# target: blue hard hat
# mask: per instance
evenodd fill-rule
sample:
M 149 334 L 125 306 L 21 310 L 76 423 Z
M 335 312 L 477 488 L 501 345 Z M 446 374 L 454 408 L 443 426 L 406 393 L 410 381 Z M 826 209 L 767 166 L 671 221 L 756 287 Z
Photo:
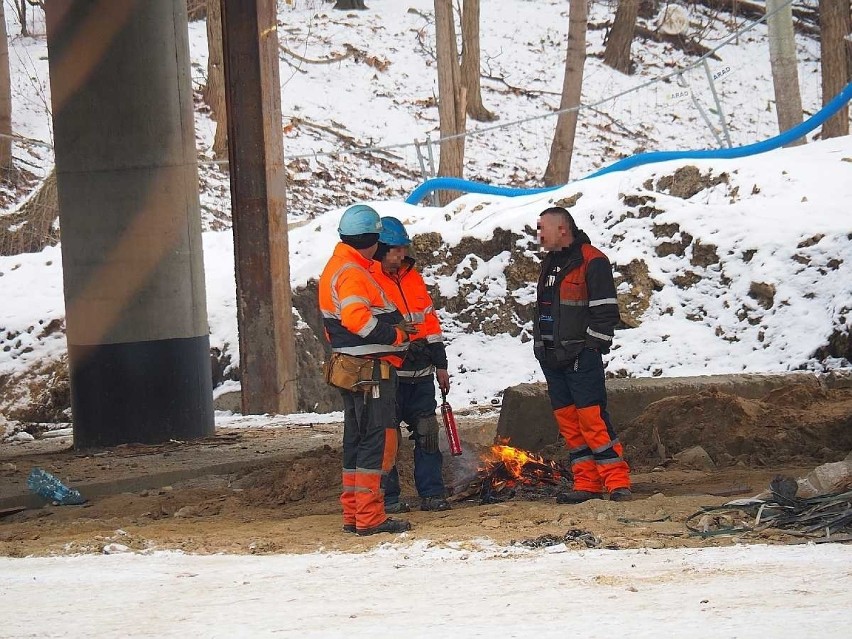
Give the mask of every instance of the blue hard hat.
M 382 226 L 382 230 L 379 236 L 379 242 L 389 246 L 407 246 L 412 243 L 402 222 L 394 217 L 386 216 L 381 218 Z
M 362 204 L 357 204 L 347 208 L 340 220 L 338 228 L 339 235 L 344 236 L 350 236 L 366 234 L 379 234 L 382 230 L 382 223 L 379 215 L 372 207 Z

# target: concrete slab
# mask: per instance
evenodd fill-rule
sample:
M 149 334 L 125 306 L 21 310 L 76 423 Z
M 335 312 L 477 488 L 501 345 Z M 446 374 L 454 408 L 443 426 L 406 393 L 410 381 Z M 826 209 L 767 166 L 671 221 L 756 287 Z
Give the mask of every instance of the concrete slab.
M 852 375 L 840 373 L 820 377 L 812 373 L 797 372 L 786 374 L 763 374 L 722 375 L 668 378 L 613 379 L 607 381 L 608 408 L 616 429 L 622 428 L 640 414 L 649 404 L 668 397 L 687 395 L 709 390 L 715 390 L 750 399 L 758 399 L 777 389 L 794 385 L 804 385 L 812 387 L 845 388 L 852 384 Z M 497 437 L 508 438 L 513 446 L 537 452 L 546 446 L 557 443 L 559 437 L 544 383 L 533 383 L 511 387 L 504 392 L 502 406 L 497 427 Z

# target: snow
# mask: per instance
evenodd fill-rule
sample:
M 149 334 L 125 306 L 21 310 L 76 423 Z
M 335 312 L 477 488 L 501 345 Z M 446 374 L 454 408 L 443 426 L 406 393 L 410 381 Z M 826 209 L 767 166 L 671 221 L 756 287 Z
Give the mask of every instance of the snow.
M 833 330 L 848 330 L 852 305 L 852 224 L 847 203 L 852 197 L 852 141 L 847 137 L 737 160 L 668 162 L 570 184 L 557 193 L 513 198 L 465 195 L 443 209 L 405 205 L 401 200 L 417 180 L 387 173 L 378 165 L 348 155 L 337 158 L 354 172 L 353 194 L 341 206 L 377 191 L 368 185 L 378 179 L 394 197 L 368 198 L 381 214 L 404 219 L 411 233 L 438 232 L 449 247 L 468 237 L 489 239 L 498 227 L 523 236 L 550 201 L 583 192 L 572 213 L 616 267 L 641 259 L 660 286 L 637 328 L 618 332 L 608 369 L 625 376 L 667 376 L 849 367 L 848 361 L 813 358 Z M 333 121 L 363 144 L 385 145 L 437 137 L 437 111 L 427 100 L 437 92 L 430 21 L 432 0 L 373 0 L 369 11 L 340 14 L 317 0 L 298 0 L 280 5 L 280 44 L 314 60 L 345 52 L 348 44 L 390 63 L 384 71 L 352 57 L 334 64 L 298 64 L 282 55 L 282 110 L 285 116 L 323 123 Z M 638 68 L 633 76 L 620 75 L 592 56 L 587 60 L 583 99 L 615 119 L 587 110 L 581 116 L 572 174 L 581 176 L 637 149 L 682 149 L 717 145 L 692 102 L 665 99 L 676 83 L 654 83 L 611 101 L 606 98 L 661 77 L 695 60 L 665 45 L 646 42 L 633 48 Z M 484 100 L 500 117 L 499 124 L 545 115 L 558 105 L 566 40 L 567 6 L 559 0 L 491 0 L 482 7 L 482 64 L 489 75 L 540 94 L 515 94 L 499 81 L 484 79 Z M 38 254 L 0 257 L 4 304 L 0 308 L 0 375 L 20 373 L 40 362 L 59 357 L 66 349 L 62 329 L 42 335 L 43 327 L 65 320 L 60 248 L 49 248 Z M 709 60 L 711 71 L 723 73 L 717 82 L 734 145 L 750 143 L 776 134 L 765 25 L 760 25 L 718 51 L 721 60 Z M 473 332 L 466 323 L 442 312 L 456 395 L 473 404 L 488 403 L 510 385 L 543 379 L 527 342 L 504 335 L 490 337 Z M 239 363 L 232 236 L 228 226 L 226 177 L 203 165 L 203 215 L 209 231 L 203 234 L 211 343 Z M 536 185 L 545 165 L 555 119 L 547 116 L 470 137 L 466 147 L 466 176 L 501 184 Z M 15 128 L 23 135 L 50 142 L 49 88 L 44 37 L 11 38 Z M 292 226 L 289 238 L 292 286 L 297 288 L 319 274 L 334 245 L 341 207 L 305 210 L 297 202 L 288 213 Z M 473 285 L 466 301 L 472 305 L 497 305 L 510 298 L 528 304 L 535 296 L 532 282 L 510 292 L 504 274 L 509 252 L 486 261 L 470 255 L 450 277 L 423 273 L 446 296 L 456 295 L 462 282 Z M 301 171 L 318 201 L 328 188 L 314 173 L 336 162 L 321 153 L 339 148 L 339 141 L 300 126 L 288 129 L 285 147 L 288 157 L 313 153 Z M 688 164 L 730 180 L 686 200 L 647 190 L 643 185 Z M 691 263 L 692 254 L 657 256 L 655 225 L 678 224 L 680 231 L 666 241 L 680 241 L 688 232 L 698 243 L 716 245 L 720 263 L 701 268 Z M 798 48 L 803 99 L 809 113 L 819 107 L 819 43 L 800 37 Z M 712 47 L 747 20 L 723 20 L 690 8 L 691 27 Z M 206 65 L 206 30 L 203 21 L 189 25 L 194 85 L 202 86 Z M 623 203 L 623 195 L 653 195 L 660 214 L 652 219 L 639 217 Z M 708 110 L 713 107 L 703 67 L 684 72 L 685 82 Z M 213 130 L 208 115 L 196 113 L 199 153 L 209 159 Z M 749 294 L 753 284 L 775 287 L 775 304 L 764 310 Z M 27 159 L 47 169 L 45 149 L 27 145 Z M 401 165 L 418 170 L 413 148 L 396 149 Z M 589 53 L 602 50 L 603 30 L 589 30 Z M 612 7 L 594 4 L 590 22 L 606 20 Z M 691 271 L 699 281 L 690 287 L 673 286 L 673 281 Z M 825 236 L 812 246 L 797 246 L 817 234 Z M 494 124 L 471 123 L 469 129 L 483 129 Z M 43 23 L 35 22 L 34 33 L 43 33 Z M 17 32 L 7 11 L 11 34 Z
M 583 194 L 572 211 L 578 223 L 618 266 L 639 258 L 649 264 L 650 276 L 662 284 L 638 328 L 616 332 L 616 346 L 608 359 L 608 369 L 635 376 L 658 374 L 671 376 L 749 372 L 779 372 L 817 366 L 812 355 L 852 310 L 852 224 L 847 203 L 852 196 L 852 138 L 846 137 L 737 160 L 668 162 L 573 183 L 554 193 L 512 199 L 466 195 L 443 209 L 411 206 L 398 202 L 376 202 L 379 213 L 402 218 L 412 234 L 437 231 L 450 246 L 469 236 L 488 240 L 498 228 L 524 235 L 524 227 L 534 228 L 538 214 L 553 201 L 579 192 Z M 529 344 L 503 334 L 492 337 L 467 331 L 465 326 L 444 314 L 450 364 L 465 371 L 454 370 L 455 396 L 485 404 L 509 385 L 543 379 Z M 336 240 L 336 226 L 342 209 L 319 216 L 290 232 L 291 277 L 294 288 L 318 276 Z M 465 281 L 479 285 L 466 299 L 472 305 L 506 298 L 507 251 L 487 261 L 469 255 L 451 276 L 432 276 L 443 297 L 457 294 L 462 271 L 468 271 Z M 686 200 L 646 190 L 643 183 L 668 175 L 683 165 L 697 166 L 702 173 L 727 174 L 729 181 Z M 714 244 L 721 263 L 704 268 L 691 263 L 692 255 L 658 257 L 654 249 L 661 241 L 652 232 L 654 225 L 676 224 L 703 244 Z M 222 317 L 217 309 L 233 308 L 233 286 L 229 278 L 225 283 L 207 277 L 213 339 L 237 339 L 232 316 Z M 652 194 L 661 213 L 654 218 L 622 217 L 622 194 Z M 230 233 L 205 234 L 205 253 L 214 242 L 217 249 L 216 268 L 229 275 Z M 772 285 L 776 291 L 773 307 L 764 310 L 749 294 L 753 283 Z M 692 270 L 701 280 L 689 289 L 676 286 L 672 280 Z M 528 300 L 533 290 L 529 286 L 511 293 Z M 825 236 L 810 247 L 798 245 L 817 235 Z M 748 251 L 754 252 L 749 262 L 742 256 Z M 807 269 L 796 257 L 809 263 Z
M 541 210 L 557 199 L 583 193 L 571 212 L 618 269 L 642 259 L 659 285 L 637 328 L 618 332 L 608 369 L 633 376 L 758 372 L 849 367 L 849 361 L 816 360 L 813 353 L 852 319 L 852 138 L 834 139 L 739 160 L 668 162 L 570 184 L 556 193 L 511 199 L 467 194 L 443 209 L 406 205 L 401 201 L 421 180 L 413 145 L 394 149 L 389 168 L 354 155 L 327 156 L 341 150 L 340 141 L 298 121 L 335 126 L 364 146 L 406 144 L 438 137 L 430 0 L 370 0 L 370 11 L 339 14 L 319 0 L 279 2 L 280 44 L 314 60 L 342 53 L 348 44 L 390 65 L 383 70 L 352 58 L 333 64 L 305 65 L 283 55 L 281 73 L 286 155 L 307 157 L 290 166 L 290 282 L 295 288 L 318 276 L 336 241 L 336 226 L 344 206 L 361 199 L 405 221 L 411 234 L 438 232 L 449 247 L 468 237 L 490 239 L 498 228 L 526 237 Z M 767 546 L 642 551 L 568 550 L 563 545 L 536 551 L 481 542 L 470 547 L 442 546 L 403 535 L 364 554 L 325 553 L 265 556 L 195 556 L 157 552 L 135 554 L 119 542 L 105 544 L 102 555 L 0 560 L 0 598 L 5 602 L 1 636 L 342 636 L 353 639 L 398 631 L 412 637 L 565 636 L 578 628 L 584 636 L 793 637 L 850 637 L 850 547 L 837 545 Z M 490 0 L 482 3 L 482 68 L 495 79 L 483 79 L 484 101 L 506 127 L 475 123 L 466 145 L 466 177 L 503 185 L 539 186 L 551 142 L 566 50 L 567 4 L 564 0 Z M 635 151 L 718 147 L 720 128 L 703 67 L 684 71 L 682 83 L 653 81 L 695 60 L 663 44 L 635 46 L 636 75 L 623 76 L 600 63 L 604 29 L 591 29 L 582 100 L 600 110 L 582 112 L 572 174 L 580 177 Z M 19 374 L 66 353 L 61 248 L 52 246 L 39 253 L 0 257 L 0 377 Z M 239 360 L 227 178 L 210 163 L 214 128 L 206 113 L 195 114 L 201 168 L 205 269 L 211 344 Z M 514 336 L 480 334 L 442 310 L 456 404 L 490 404 L 507 386 L 543 379 L 529 344 Z M 777 134 L 765 25 L 757 27 L 720 50 L 710 61 L 733 145 L 749 144 Z M 15 134 L 50 145 L 52 141 L 47 55 L 41 12 L 31 11 L 33 37 L 20 37 L 8 8 Z M 508 251 L 487 260 L 468 255 L 453 275 L 423 274 L 447 298 L 472 282 L 469 304 L 529 303 L 535 297 L 532 282 L 510 291 L 505 274 Z M 729 180 L 683 200 L 644 187 L 688 164 Z M 340 423 L 341 413 L 253 417 L 217 412 L 218 428 L 288 428 Z M 799 37 L 799 72 L 805 111 L 820 108 L 819 44 Z M 687 8 L 690 32 L 710 47 L 749 21 Z M 52 166 L 52 151 L 43 145 L 15 143 L 15 158 L 43 178 Z M 194 88 L 205 83 L 206 27 L 198 21 L 189 26 Z M 639 217 L 623 195 L 653 196 L 657 217 Z M 695 239 L 684 255 L 657 256 L 660 241 L 681 241 L 687 233 Z M 693 263 L 695 242 L 714 245 L 720 261 L 708 266 Z M 775 287 L 773 305 L 765 309 L 749 294 L 754 284 Z M 589 22 L 600 23 L 612 16 L 613 2 L 593 4 Z M 689 91 L 709 112 L 715 135 L 692 103 Z M 657 238 L 654 227 L 678 224 L 672 238 Z M 676 286 L 675 279 L 691 271 L 698 279 L 691 287 Z M 320 176 L 331 169 L 334 180 L 349 178 L 343 190 Z M 228 381 L 215 390 L 217 396 L 240 387 Z
M 363 554 L 321 553 L 263 556 L 190 556 L 172 553 L 128 554 L 116 542 L 105 546 L 103 555 L 54 558 L 0 559 L 3 601 L 19 603 L 5 608 L 2 636 L 174 637 L 191 635 L 209 637 L 374 637 L 389 633 L 403 633 L 408 637 L 513 637 L 562 638 L 578 630 L 586 637 L 796 637 L 848 637 L 851 631 L 849 582 L 852 547 L 836 545 L 760 546 L 673 550 L 569 551 L 563 546 L 533 551 L 517 547 L 500 547 L 484 542 L 476 549 L 433 546 L 427 542 L 407 543 L 402 539 Z

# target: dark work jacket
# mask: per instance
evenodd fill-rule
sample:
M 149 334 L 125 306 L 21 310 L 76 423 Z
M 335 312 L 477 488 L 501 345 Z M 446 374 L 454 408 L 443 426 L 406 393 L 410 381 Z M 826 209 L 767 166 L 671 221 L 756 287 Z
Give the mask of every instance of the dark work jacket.
M 537 359 L 544 365 L 551 368 L 561 368 L 571 364 L 585 347 L 607 353 L 612 343 L 615 327 L 620 319 L 615 286 L 611 266 L 606 256 L 591 244 L 587 235 L 580 230 L 575 240 L 570 246 L 561 250 L 548 252 L 542 263 L 537 290 L 537 314 L 534 326 L 534 352 Z M 548 309 L 543 295 L 548 277 L 555 272 L 552 303 Z M 545 314 L 552 319 L 552 335 L 542 335 L 541 320 Z

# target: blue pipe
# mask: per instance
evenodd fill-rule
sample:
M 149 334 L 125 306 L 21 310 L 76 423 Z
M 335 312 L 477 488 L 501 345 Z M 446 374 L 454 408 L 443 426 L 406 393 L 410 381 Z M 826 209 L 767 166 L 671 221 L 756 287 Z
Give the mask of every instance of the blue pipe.
M 613 172 L 631 169 L 642 165 L 678 159 L 733 159 L 761 153 L 779 148 L 800 138 L 820 126 L 852 99 L 852 81 L 843 90 L 821 109 L 802 123 L 772 138 L 759 142 L 743 146 L 724 149 L 677 151 L 663 151 L 642 153 L 622 159 L 583 178 L 587 179 Z M 415 189 L 405 201 L 409 204 L 417 204 L 429 193 L 439 190 L 450 190 L 481 194 L 512 197 L 537 194 L 563 188 L 559 186 L 527 189 L 497 186 L 450 177 L 441 177 L 428 180 Z

